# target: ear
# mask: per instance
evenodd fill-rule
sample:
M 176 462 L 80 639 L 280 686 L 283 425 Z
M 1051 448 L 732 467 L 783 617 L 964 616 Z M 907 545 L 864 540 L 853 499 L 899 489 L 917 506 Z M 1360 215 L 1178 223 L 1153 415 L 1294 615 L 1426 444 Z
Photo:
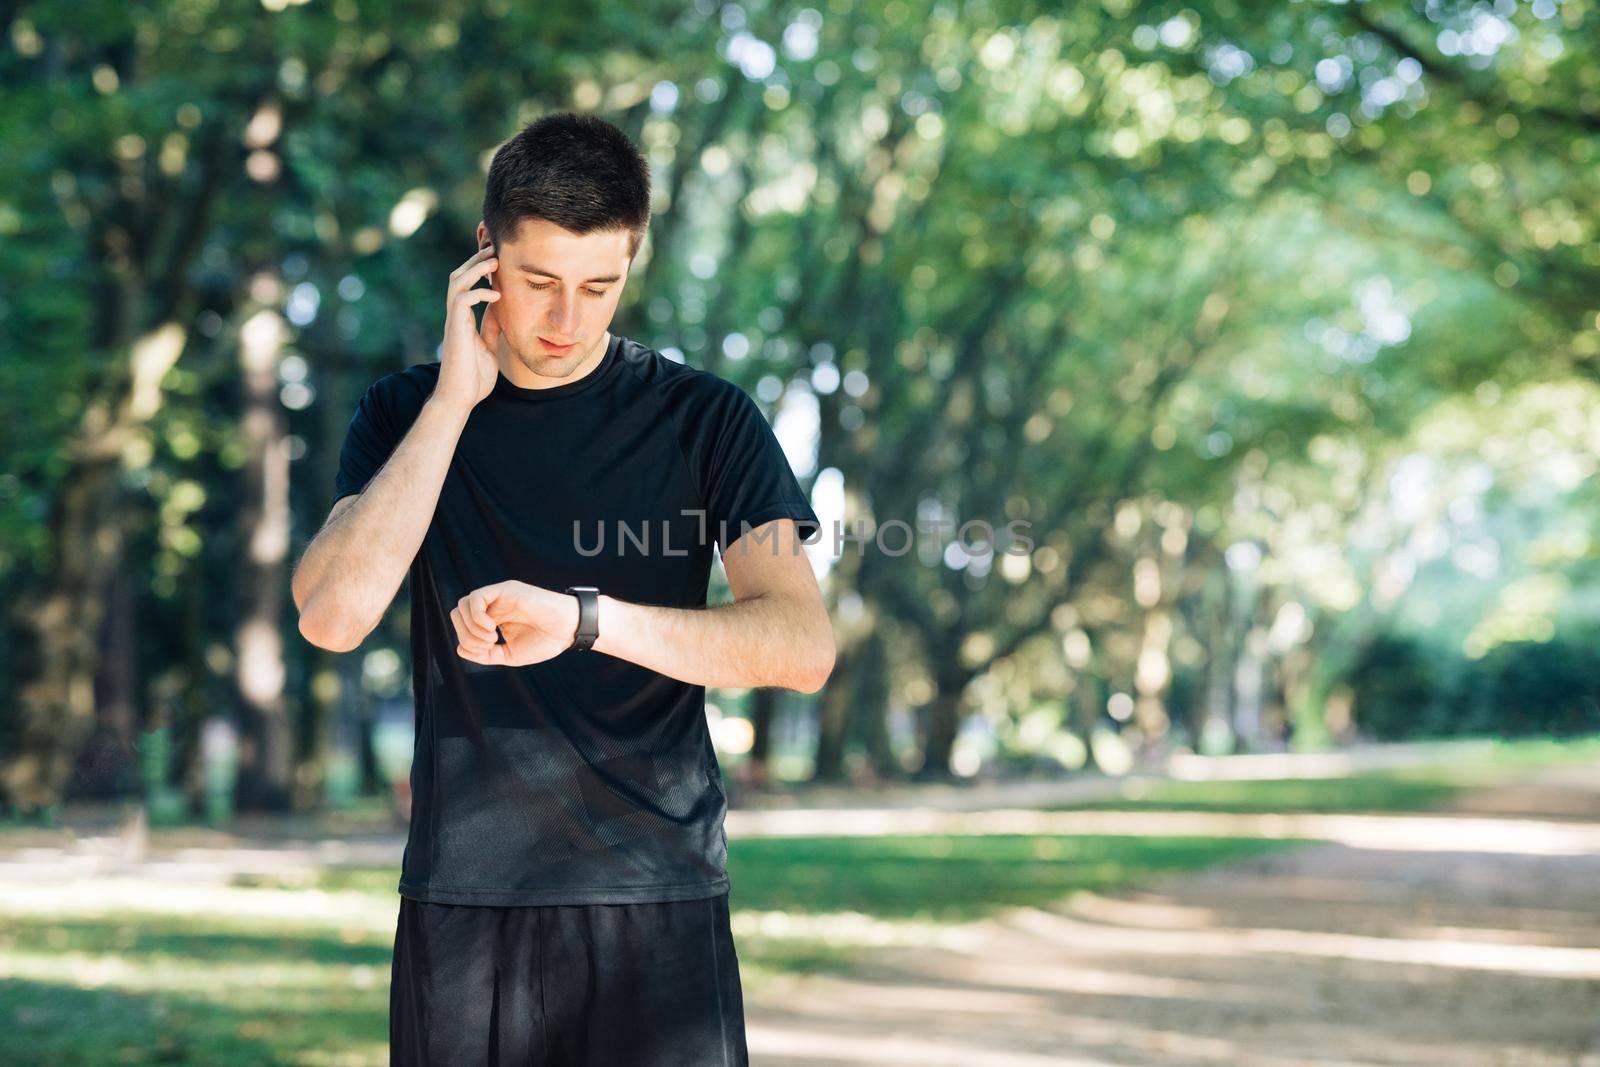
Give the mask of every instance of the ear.
M 489 233 L 484 222 L 480 220 L 476 229 L 476 239 L 478 248 L 481 249 L 492 244 Z

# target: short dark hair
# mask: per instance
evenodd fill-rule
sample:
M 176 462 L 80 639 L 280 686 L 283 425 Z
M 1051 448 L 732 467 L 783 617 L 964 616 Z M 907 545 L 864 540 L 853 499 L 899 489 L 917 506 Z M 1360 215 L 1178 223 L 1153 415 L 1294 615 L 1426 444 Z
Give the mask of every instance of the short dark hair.
M 573 112 L 555 112 L 530 123 L 495 152 L 488 174 L 482 216 L 492 242 L 514 235 L 523 218 L 538 217 L 578 234 L 623 229 L 630 231 L 629 260 L 637 253 L 650 221 L 650 172 L 647 160 L 623 131 L 598 116 Z

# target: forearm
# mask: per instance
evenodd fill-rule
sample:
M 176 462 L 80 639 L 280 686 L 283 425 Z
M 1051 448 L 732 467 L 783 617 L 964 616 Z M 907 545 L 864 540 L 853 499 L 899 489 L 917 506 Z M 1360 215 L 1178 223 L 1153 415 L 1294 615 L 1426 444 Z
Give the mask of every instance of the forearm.
M 315 537 L 303 555 L 293 578 L 292 591 L 301 616 L 300 631 L 316 644 L 342 652 L 355 647 L 375 627 L 398 590 L 430 526 L 446 475 L 469 410 L 429 399 L 385 465 L 350 506 L 334 517 Z
M 592 648 L 692 684 L 732 688 L 781 687 L 809 693 L 819 690 L 833 667 L 835 647 L 831 624 L 825 611 L 812 612 L 779 596 L 756 596 L 708 608 L 677 608 L 631 603 L 601 594 L 599 598 L 599 635 Z

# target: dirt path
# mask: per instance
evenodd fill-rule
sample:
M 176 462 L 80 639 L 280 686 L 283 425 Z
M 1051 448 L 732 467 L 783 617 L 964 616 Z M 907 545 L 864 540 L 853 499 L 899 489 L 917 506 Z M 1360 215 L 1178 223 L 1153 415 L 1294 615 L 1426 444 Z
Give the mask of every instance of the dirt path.
M 1514 785 L 1468 793 L 1446 808 L 1467 832 L 1442 841 L 1439 820 L 1401 822 L 1402 833 L 1315 844 L 1148 883 L 1141 891 L 1105 896 L 1081 894 L 1049 910 L 1019 909 L 969 927 L 970 950 L 906 947 L 875 950 L 871 962 L 844 976 L 789 978 L 746 998 L 751 1061 L 759 1067 L 914 1065 L 918 1067 L 1130 1067 L 1216 1064 L 1231 1067 L 1447 1067 L 1600 1067 L 1600 850 L 1588 847 L 1600 830 L 1600 765 L 1546 771 Z M 1492 848 L 1470 851 L 1479 827 L 1497 830 Z

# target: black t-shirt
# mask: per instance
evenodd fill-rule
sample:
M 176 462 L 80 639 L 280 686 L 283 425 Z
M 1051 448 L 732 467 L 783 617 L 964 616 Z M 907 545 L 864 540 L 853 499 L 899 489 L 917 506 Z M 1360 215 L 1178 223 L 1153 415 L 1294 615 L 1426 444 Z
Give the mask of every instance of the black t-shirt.
M 519 667 L 484 666 L 459 657 L 449 611 L 474 588 L 512 579 L 556 590 L 579 583 L 625 601 L 684 608 L 705 607 L 713 553 L 769 520 L 789 516 L 809 535 L 818 522 L 761 410 L 741 387 L 615 334 L 601 362 L 583 378 L 545 389 L 523 389 L 502 375 L 465 422 L 425 538 L 409 570 L 412 671 L 416 713 L 410 829 L 399 884 L 400 894 L 423 901 L 499 905 L 657 902 L 709 897 L 727 890 L 724 789 L 705 715 L 704 689 L 595 650 L 563 652 L 548 661 Z M 365 391 L 343 443 L 334 499 L 363 490 L 407 432 L 438 380 L 437 361 L 386 375 Z

